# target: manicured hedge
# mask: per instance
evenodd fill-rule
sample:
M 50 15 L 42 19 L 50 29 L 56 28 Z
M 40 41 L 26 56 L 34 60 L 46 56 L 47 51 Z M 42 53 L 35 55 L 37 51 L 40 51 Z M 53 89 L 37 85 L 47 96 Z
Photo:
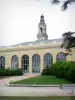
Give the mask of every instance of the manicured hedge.
M 21 68 L 15 69 L 10 70 L 9 68 L 7 69 L 3 69 L 5 68 L 1 69 L 0 70 L 0 76 L 10 76 L 19 75 L 23 75 L 23 70 Z
M 44 68 L 41 74 L 44 75 L 54 75 L 53 68 L 54 67 L 49 68 L 49 67 L 45 68 Z
M 52 65 L 50 69 L 50 67 L 43 69 L 42 73 L 40 74 L 45 75 L 55 75 L 55 76 L 60 78 L 64 78 L 73 82 L 75 82 L 75 62 L 69 61 L 58 61 Z
M 75 82 L 75 62 L 71 62 L 71 66 L 69 68 L 67 72 L 67 79 L 73 81 L 71 82 Z

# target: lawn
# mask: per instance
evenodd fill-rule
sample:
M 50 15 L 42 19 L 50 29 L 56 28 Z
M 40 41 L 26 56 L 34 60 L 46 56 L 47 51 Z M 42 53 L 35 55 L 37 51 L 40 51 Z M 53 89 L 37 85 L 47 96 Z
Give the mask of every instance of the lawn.
M 51 84 L 73 84 L 73 83 L 64 79 L 58 78 L 57 78 L 54 76 L 39 76 L 35 77 L 27 79 L 14 82 L 12 83 L 15 84 L 35 84 L 33 83 L 38 84 L 48 84 L 46 85 Z
M 75 100 L 75 97 L 0 97 L 0 100 Z

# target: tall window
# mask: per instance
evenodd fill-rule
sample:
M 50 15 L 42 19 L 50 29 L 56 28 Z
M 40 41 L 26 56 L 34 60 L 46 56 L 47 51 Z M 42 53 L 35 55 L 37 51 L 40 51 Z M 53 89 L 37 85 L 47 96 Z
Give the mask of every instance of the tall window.
M 18 67 L 18 57 L 16 55 L 12 57 L 11 62 L 11 69 L 17 69 Z
M 40 72 L 40 56 L 38 54 L 34 54 L 32 58 L 32 72 Z
M 61 52 L 57 54 L 56 59 L 57 60 L 66 60 L 66 57 L 64 53 L 62 52 Z
M 23 72 L 29 72 L 29 59 L 28 55 L 23 55 L 22 58 L 22 64 Z
M 52 63 L 53 63 L 53 59 L 52 54 L 48 53 L 47 52 L 44 56 L 44 67 L 51 67 Z
M 0 58 L 0 68 L 5 68 L 5 58 L 6 57 L 2 56 Z

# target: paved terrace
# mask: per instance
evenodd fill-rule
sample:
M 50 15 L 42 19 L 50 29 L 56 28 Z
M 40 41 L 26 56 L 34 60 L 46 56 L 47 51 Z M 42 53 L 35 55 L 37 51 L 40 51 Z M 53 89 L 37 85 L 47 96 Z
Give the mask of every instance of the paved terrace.
M 10 77 L 5 79 L 1 79 L 0 82 L 0 96 L 69 96 L 66 92 L 62 90 L 58 87 L 11 87 L 6 85 L 6 83 L 12 81 L 10 80 L 14 81 L 18 80 L 25 79 L 36 76 L 40 75 L 38 74 L 26 74 L 22 76 L 18 76 Z M 73 93 L 72 95 L 74 95 Z

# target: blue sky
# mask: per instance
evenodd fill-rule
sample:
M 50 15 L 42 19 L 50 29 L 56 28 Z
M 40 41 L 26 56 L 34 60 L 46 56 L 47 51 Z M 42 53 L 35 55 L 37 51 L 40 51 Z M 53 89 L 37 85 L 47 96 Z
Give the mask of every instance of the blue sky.
M 37 40 L 38 29 L 38 25 L 40 20 L 40 17 L 42 14 L 43 13 L 47 27 L 47 32 L 49 40 L 50 39 L 60 38 L 62 37 L 62 33 L 69 31 L 73 31 L 74 33 L 75 29 L 75 4 L 74 4 L 70 6 L 69 7 L 66 11 L 61 11 L 60 5 L 57 6 L 53 5 L 50 4 L 50 0 L 0 0 L 0 46 L 13 45 L 19 43 L 31 41 L 33 41 Z

